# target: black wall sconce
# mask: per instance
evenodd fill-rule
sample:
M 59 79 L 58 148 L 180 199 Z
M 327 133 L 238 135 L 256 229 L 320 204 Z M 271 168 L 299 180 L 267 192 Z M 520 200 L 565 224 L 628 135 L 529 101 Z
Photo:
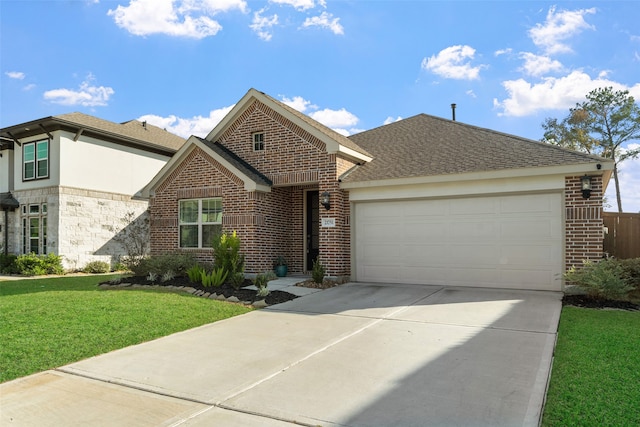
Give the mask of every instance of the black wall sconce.
M 590 197 L 592 189 L 592 177 L 587 175 L 584 175 L 581 179 L 581 185 L 582 197 L 585 199 L 591 198 Z
M 326 211 L 330 209 L 330 196 L 329 192 L 326 191 L 322 193 L 321 196 L 320 204 L 325 207 Z

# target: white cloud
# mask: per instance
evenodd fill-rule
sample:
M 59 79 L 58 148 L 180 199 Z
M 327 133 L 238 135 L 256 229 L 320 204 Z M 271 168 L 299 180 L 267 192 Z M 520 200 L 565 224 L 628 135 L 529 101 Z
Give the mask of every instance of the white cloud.
M 640 184 L 640 158 L 635 159 L 629 159 L 624 161 L 618 165 L 618 175 L 619 177 L 623 211 L 625 212 L 636 212 L 640 213 Z M 612 207 L 604 209 L 608 211 L 617 211 L 617 205 L 615 187 L 614 181 L 612 176 L 605 194 L 607 198 L 607 202 Z M 627 146 L 628 149 L 636 149 L 640 148 L 640 143 L 629 143 Z
M 24 92 L 25 91 L 29 91 L 33 90 L 36 86 L 35 84 L 31 83 L 23 87 Z
M 199 115 L 189 118 L 182 118 L 172 115 L 165 117 L 150 114 L 139 117 L 138 121 L 146 121 L 151 124 L 165 129 L 170 132 L 185 138 L 187 138 L 192 135 L 204 137 L 215 128 L 216 125 L 227 115 L 234 105 L 210 111 L 209 115 L 205 117 Z
M 524 65 L 519 69 L 528 75 L 538 77 L 549 73 L 550 72 L 559 72 L 563 70 L 563 65 L 559 61 L 551 59 L 550 57 L 537 55 L 529 52 L 521 52 L 519 56 L 524 60 Z
M 630 87 L 625 86 L 617 82 L 601 78 L 593 79 L 588 75 L 580 70 L 576 70 L 565 76 L 558 78 L 547 77 L 538 83 L 532 83 L 522 79 L 504 81 L 503 85 L 510 97 L 501 101 L 494 99 L 494 107 L 501 111 L 498 115 L 513 116 L 527 116 L 543 110 L 556 109 L 565 110 L 574 107 L 576 103 L 585 101 L 585 95 L 595 88 L 611 86 L 616 90 L 628 90 L 633 97 L 640 100 L 640 83 Z
M 25 73 L 21 72 L 13 71 L 8 71 L 4 73 L 10 78 L 13 79 L 22 80 L 26 77 Z
M 298 10 L 302 11 L 310 9 L 315 7 L 316 5 L 314 0 L 270 0 L 271 3 L 282 5 L 286 5 L 291 6 Z M 320 5 L 326 6 L 325 2 L 321 0 Z
M 477 96 L 474 91 L 470 89 L 465 92 L 465 94 L 472 98 L 477 98 Z
M 114 10 L 109 10 L 108 15 L 113 17 L 117 25 L 135 35 L 143 36 L 153 34 L 162 34 L 200 39 L 206 37 L 216 35 L 223 27 L 211 17 L 223 12 L 228 12 L 232 10 L 238 10 L 244 13 L 248 11 L 246 0 L 184 0 L 180 1 L 172 0 L 131 0 L 128 6 L 119 6 Z
M 386 125 L 402 120 L 402 118 L 403 117 L 399 116 L 395 118 L 394 118 L 390 116 L 384 120 L 383 124 Z
M 339 110 L 326 109 L 317 111 L 307 114 L 313 119 L 335 130 L 355 126 L 359 120 L 355 115 L 343 108 Z
M 318 16 L 306 18 L 302 25 L 303 28 L 307 28 L 315 26 L 325 29 L 329 29 L 331 31 L 335 34 L 340 35 L 344 35 L 344 28 L 339 22 L 340 18 L 334 18 L 332 14 L 325 11 Z
M 563 10 L 556 12 L 556 7 L 554 6 L 549 9 L 545 22 L 537 25 L 529 30 L 529 35 L 536 46 L 540 47 L 548 54 L 564 53 L 571 52 L 571 48 L 563 42 L 586 29 L 595 29 L 595 27 L 587 23 L 584 18 L 589 14 L 595 14 L 596 8 L 584 9 L 569 11 Z
M 286 97 L 287 96 L 280 95 L 281 101 L 285 104 L 299 111 L 304 113 L 308 108 L 317 109 L 317 107 L 311 104 L 311 102 L 299 96 L 296 96 L 291 99 Z
M 504 49 L 498 50 L 494 52 L 494 56 L 500 56 L 505 54 L 509 54 L 512 53 L 512 49 L 511 48 L 508 48 Z
M 54 103 L 63 105 L 102 106 L 106 106 L 110 98 L 115 92 L 111 87 L 99 86 L 92 85 L 96 78 L 90 73 L 80 85 L 78 90 L 68 89 L 63 88 L 46 91 L 43 95 L 44 99 Z
M 272 34 L 270 30 L 272 27 L 278 24 L 278 16 L 279 15 L 275 14 L 269 17 L 262 16 L 261 14 L 266 10 L 264 8 L 254 13 L 254 17 L 250 28 L 257 34 L 259 38 L 265 41 L 270 41 L 272 37 Z
M 475 55 L 475 49 L 469 46 L 456 45 L 443 49 L 439 53 L 428 58 L 424 58 L 421 65 L 422 69 L 430 71 L 438 75 L 446 78 L 464 80 L 478 79 L 480 70 L 485 67 L 484 65 L 472 66 L 471 63 Z

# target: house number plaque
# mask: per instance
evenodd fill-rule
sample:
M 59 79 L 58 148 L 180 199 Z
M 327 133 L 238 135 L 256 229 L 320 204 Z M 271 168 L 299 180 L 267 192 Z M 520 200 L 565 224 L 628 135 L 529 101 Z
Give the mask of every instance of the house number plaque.
M 321 222 L 322 227 L 335 227 L 336 225 L 336 223 L 335 218 L 323 218 L 322 217 Z

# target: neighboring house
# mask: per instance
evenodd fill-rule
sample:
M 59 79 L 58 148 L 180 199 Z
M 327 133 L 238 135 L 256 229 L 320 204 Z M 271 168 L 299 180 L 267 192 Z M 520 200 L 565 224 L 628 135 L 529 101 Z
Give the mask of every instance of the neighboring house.
M 310 272 L 317 257 L 331 276 L 347 276 L 356 281 L 561 290 L 561 273 L 567 268 L 603 256 L 602 196 L 614 165 L 611 161 L 507 134 L 422 114 L 346 138 L 269 96 L 251 89 L 205 139 L 192 136 L 142 191 L 140 197 L 149 197 L 151 253 L 187 250 L 203 260 L 212 260 L 211 237 L 221 230 L 238 232 L 246 255 L 246 271 L 253 273 L 271 269 L 273 259 L 282 254 L 289 262 L 290 273 Z M 589 198 L 583 197 L 582 180 L 591 187 Z
M 115 263 L 118 256 L 127 254 L 121 244 L 114 240 L 114 234 L 127 226 L 122 220 L 130 215 L 138 221 L 145 221 L 148 202 L 131 199 L 166 163 L 186 140 L 164 130 L 136 120 L 118 124 L 80 113 L 70 113 L 41 119 L 0 129 L 0 208 L 4 211 L 0 219 L 3 252 L 16 254 L 33 253 L 40 254 L 53 253 L 63 256 L 63 264 L 68 269 L 79 269 L 95 259 Z

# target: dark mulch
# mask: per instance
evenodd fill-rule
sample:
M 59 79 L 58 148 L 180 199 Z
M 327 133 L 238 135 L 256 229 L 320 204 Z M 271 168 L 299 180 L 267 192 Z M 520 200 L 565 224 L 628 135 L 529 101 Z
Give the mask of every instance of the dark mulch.
M 234 296 L 243 302 L 248 302 L 252 303 L 261 300 L 265 300 L 266 304 L 270 305 L 282 303 L 297 298 L 297 296 L 287 292 L 278 290 L 272 291 L 266 297 L 259 297 L 256 290 L 246 289 L 245 287 L 254 284 L 249 280 L 245 280 L 243 287 L 237 290 L 227 283 L 217 288 L 212 287 L 208 288 L 203 287 L 201 283 L 192 283 L 188 277 L 177 277 L 165 282 L 157 281 L 153 282 L 142 276 L 132 276 L 122 279 L 121 283 L 128 283 L 140 285 L 173 286 L 181 286 L 190 287 L 212 293 L 221 294 L 226 298 Z
M 604 299 L 596 298 L 585 295 L 564 295 L 562 302 L 563 305 L 567 305 L 587 308 L 608 309 L 617 309 L 635 311 L 640 310 L 640 305 L 627 301 L 623 301 Z

